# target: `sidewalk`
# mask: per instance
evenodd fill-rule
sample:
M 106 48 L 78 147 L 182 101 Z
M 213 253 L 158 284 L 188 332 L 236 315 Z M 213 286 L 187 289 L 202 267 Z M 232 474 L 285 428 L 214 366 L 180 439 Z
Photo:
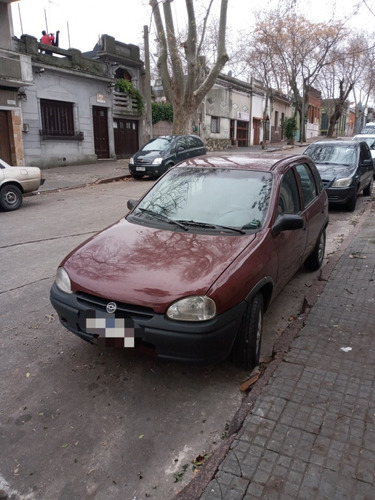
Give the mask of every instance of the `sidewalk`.
M 96 184 L 114 181 L 130 176 L 128 159 L 119 159 L 117 160 L 101 160 L 91 164 L 73 165 L 57 167 L 42 170 L 42 174 L 45 179 L 45 183 L 40 187 L 39 192 L 43 192 L 59 190 L 70 189 L 96 183 Z M 301 154 L 306 144 L 303 146 L 297 145 L 293 146 L 273 145 L 268 145 L 263 151 L 261 147 L 237 148 L 230 151 L 238 153 L 258 150 L 265 152 L 276 152 L 284 149 L 292 154 Z M 227 151 L 222 151 L 215 154 L 229 153 Z
M 121 159 L 119 160 L 101 160 L 95 163 L 89 164 L 75 165 L 56 167 L 42 170 L 42 174 L 45 179 L 45 183 L 40 187 L 39 192 L 51 191 L 76 188 L 90 184 L 96 184 L 118 180 L 129 176 L 128 159 Z
M 284 342 L 275 347 L 275 357 L 243 402 L 232 423 L 229 437 L 207 462 L 195 479 L 175 498 L 181 500 L 253 500 L 257 499 L 304 500 L 373 500 L 375 496 L 375 219 L 375 206 L 370 203 L 352 237 L 344 246 L 334 261 L 324 267 L 315 302 L 313 298 L 308 299 L 310 310 L 295 322 L 294 331 L 286 330 Z

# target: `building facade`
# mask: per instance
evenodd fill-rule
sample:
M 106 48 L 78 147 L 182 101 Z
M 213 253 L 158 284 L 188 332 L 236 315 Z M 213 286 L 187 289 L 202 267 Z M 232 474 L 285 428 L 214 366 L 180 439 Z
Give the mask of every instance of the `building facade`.
M 138 149 L 142 127 L 142 110 L 139 105 L 139 99 L 128 93 L 116 88 L 116 83 L 119 79 L 126 80 L 138 94 L 143 82 L 144 72 L 138 46 L 119 42 L 107 35 L 103 35 L 93 51 L 83 54 L 78 49 L 65 49 L 40 43 L 35 37 L 24 35 L 19 39 L 13 36 L 10 1 L 0 0 L 0 156 L 12 165 L 32 165 L 44 168 L 71 164 L 90 163 L 98 160 L 130 156 Z

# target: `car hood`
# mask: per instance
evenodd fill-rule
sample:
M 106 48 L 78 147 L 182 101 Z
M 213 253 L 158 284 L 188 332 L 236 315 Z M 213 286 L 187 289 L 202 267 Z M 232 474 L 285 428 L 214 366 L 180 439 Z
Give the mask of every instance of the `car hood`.
M 121 302 L 152 307 L 157 312 L 163 312 L 170 303 L 184 296 L 199 294 L 205 294 L 215 281 L 246 247 L 255 239 L 256 235 L 211 235 L 177 231 L 170 231 L 133 224 L 124 219 L 89 239 L 68 255 L 62 264 L 70 277 L 73 291 L 81 291 Z
M 153 150 L 151 151 L 141 151 L 135 154 L 134 158 L 140 161 L 144 161 L 151 162 L 156 158 L 160 157 L 164 157 L 165 153 L 165 151 L 157 150 Z
M 355 167 L 353 166 L 319 163 L 315 162 L 321 177 L 323 181 L 324 180 L 332 181 L 336 179 L 344 178 L 353 176 L 355 172 Z

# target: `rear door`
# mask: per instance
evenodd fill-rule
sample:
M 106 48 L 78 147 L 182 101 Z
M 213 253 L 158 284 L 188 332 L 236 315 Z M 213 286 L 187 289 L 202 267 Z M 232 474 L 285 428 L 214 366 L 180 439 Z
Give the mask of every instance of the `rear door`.
M 274 238 L 274 242 L 278 256 L 278 285 L 277 290 L 282 289 L 298 270 L 304 260 L 307 237 L 306 225 L 302 229 L 283 231 Z M 279 194 L 278 209 L 278 216 L 281 217 L 286 214 L 303 215 L 299 187 L 294 169 L 290 168 L 283 176 L 283 178 Z
M 320 235 L 325 223 L 325 213 L 327 210 L 326 196 L 322 192 L 322 185 L 318 184 L 319 175 L 316 171 L 315 176 L 312 170 L 312 166 L 306 163 L 301 163 L 296 166 L 296 169 L 300 184 L 302 197 L 302 212 L 306 225 L 306 243 L 305 254 L 303 260 L 311 253 Z

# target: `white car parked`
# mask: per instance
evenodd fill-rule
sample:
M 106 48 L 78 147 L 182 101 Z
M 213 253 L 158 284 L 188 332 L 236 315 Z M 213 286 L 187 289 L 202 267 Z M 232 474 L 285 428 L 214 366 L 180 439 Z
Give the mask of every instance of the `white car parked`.
M 18 209 L 22 204 L 23 198 L 23 194 L 34 191 L 39 189 L 40 185 L 44 184 L 45 180 L 42 176 L 41 170 L 37 167 L 11 166 L 0 158 L 0 208 L 5 211 L 12 211 Z
M 375 165 L 375 128 L 373 134 L 367 133 L 369 134 L 360 134 L 356 135 L 351 139 L 358 141 L 365 141 L 368 145 L 369 146 L 374 163 L 374 167 Z

